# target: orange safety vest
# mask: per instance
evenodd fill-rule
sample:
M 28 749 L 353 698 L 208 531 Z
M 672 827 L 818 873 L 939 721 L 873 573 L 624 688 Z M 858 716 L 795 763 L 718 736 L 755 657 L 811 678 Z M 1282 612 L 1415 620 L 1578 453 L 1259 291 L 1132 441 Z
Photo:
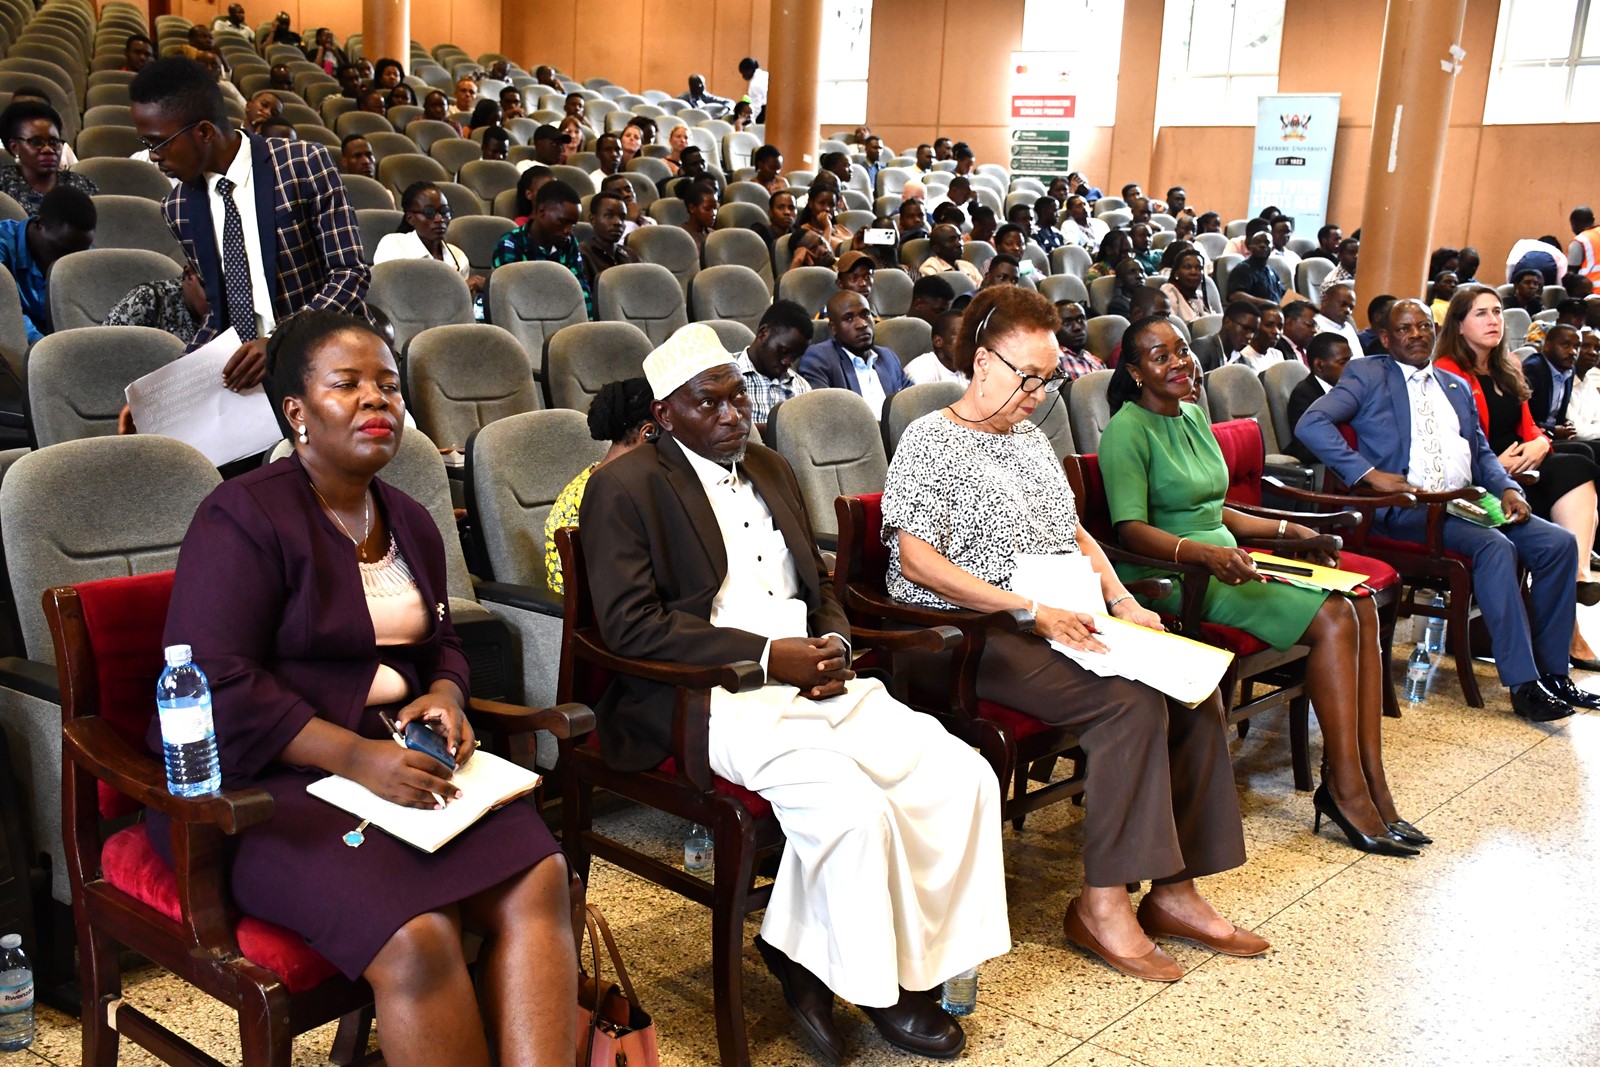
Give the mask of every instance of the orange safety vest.
M 1583 263 L 1576 270 L 1591 281 L 1600 290 L 1600 227 L 1593 227 L 1575 236 L 1575 240 L 1581 245 L 1583 252 Z

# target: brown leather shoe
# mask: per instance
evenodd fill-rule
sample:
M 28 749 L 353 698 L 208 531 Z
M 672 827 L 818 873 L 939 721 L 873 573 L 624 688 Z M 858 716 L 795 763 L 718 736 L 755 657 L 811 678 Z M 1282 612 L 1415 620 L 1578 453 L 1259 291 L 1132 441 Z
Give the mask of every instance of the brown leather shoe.
M 1138 957 L 1117 956 L 1101 945 L 1084 923 L 1079 912 L 1079 898 L 1074 898 L 1067 907 L 1064 919 L 1064 933 L 1069 942 L 1097 956 L 1115 969 L 1130 976 L 1151 981 L 1172 982 L 1179 980 L 1183 975 L 1182 968 L 1157 945 L 1150 952 Z
M 779 981 L 786 1004 L 796 1022 L 829 1064 L 841 1064 L 847 1048 L 833 1020 L 834 997 L 832 993 L 818 977 L 757 936 L 755 944 L 766 966 Z
M 1230 934 L 1219 937 L 1194 927 L 1159 906 L 1148 894 L 1141 902 L 1137 912 L 1137 920 L 1150 937 L 1163 937 L 1181 939 L 1196 943 L 1219 953 L 1240 957 L 1250 957 L 1262 955 L 1270 949 L 1270 943 L 1249 931 L 1235 926 Z
M 956 1057 L 966 1045 L 966 1036 L 958 1021 L 925 994 L 901 989 L 898 1004 L 887 1008 L 860 1007 L 887 1042 L 903 1050 L 927 1057 L 944 1059 Z

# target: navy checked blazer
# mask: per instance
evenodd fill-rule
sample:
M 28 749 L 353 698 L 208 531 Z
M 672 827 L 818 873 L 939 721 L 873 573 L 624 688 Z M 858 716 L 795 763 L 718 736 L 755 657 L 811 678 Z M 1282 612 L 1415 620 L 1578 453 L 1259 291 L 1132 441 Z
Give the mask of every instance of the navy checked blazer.
M 253 162 L 253 187 L 265 276 L 277 320 L 306 308 L 328 308 L 366 317 L 365 298 L 371 271 L 364 263 L 360 228 L 329 150 L 319 142 L 268 140 L 241 130 Z M 193 352 L 230 326 L 219 255 L 205 175 L 176 186 L 162 204 L 166 220 L 203 282 L 210 310 L 187 349 Z

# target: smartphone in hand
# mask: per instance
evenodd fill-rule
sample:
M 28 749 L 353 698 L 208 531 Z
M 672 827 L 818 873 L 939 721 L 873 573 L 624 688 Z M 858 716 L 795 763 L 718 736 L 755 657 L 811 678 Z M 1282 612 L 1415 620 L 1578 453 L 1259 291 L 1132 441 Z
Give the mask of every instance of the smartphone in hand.
M 404 728 L 404 743 L 407 748 L 421 752 L 433 757 L 453 771 L 457 768 L 456 762 L 449 752 L 446 739 L 421 720 L 414 720 Z

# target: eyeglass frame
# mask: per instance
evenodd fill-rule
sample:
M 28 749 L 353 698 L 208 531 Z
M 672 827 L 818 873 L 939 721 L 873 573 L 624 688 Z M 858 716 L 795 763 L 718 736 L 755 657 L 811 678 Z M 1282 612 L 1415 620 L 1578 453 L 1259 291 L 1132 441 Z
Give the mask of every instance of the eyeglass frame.
M 1019 379 L 1019 387 L 1022 392 L 1029 395 L 1042 391 L 1049 395 L 1057 395 L 1068 378 L 1059 368 L 1049 377 L 1045 377 L 1023 372 L 1018 368 L 997 349 L 987 343 L 978 340 L 984 333 L 996 309 L 992 306 L 975 331 L 974 339 L 978 346 L 994 355 L 1012 371 Z
M 148 154 L 153 156 L 160 152 L 168 145 L 182 135 L 189 132 L 202 123 L 209 121 L 208 119 L 199 119 L 190 123 L 157 144 L 151 145 L 146 138 L 140 138 L 140 145 Z
M 54 137 L 21 137 L 13 138 L 14 141 L 19 141 L 27 145 L 35 151 L 42 151 L 49 146 L 58 152 L 68 143 L 62 138 L 58 136 Z
M 404 213 L 409 214 L 417 214 L 429 221 L 442 217 L 448 220 L 453 219 L 453 212 L 447 203 L 438 207 L 429 206 L 421 208 L 409 209 Z

